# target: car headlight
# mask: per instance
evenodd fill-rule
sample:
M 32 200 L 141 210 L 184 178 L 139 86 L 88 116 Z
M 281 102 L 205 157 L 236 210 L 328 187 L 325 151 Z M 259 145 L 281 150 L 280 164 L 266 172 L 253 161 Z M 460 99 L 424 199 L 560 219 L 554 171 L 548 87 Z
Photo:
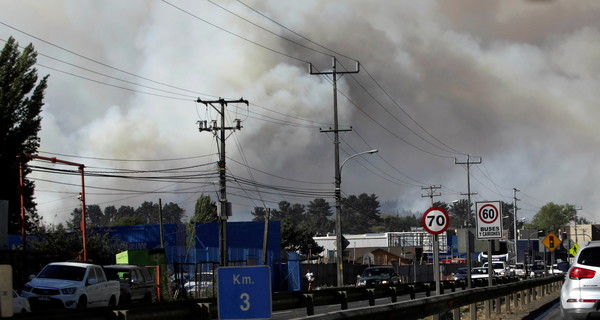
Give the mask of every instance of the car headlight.
M 77 289 L 76 287 L 73 287 L 69 288 L 65 288 L 60 290 L 63 295 L 71 295 L 75 293 Z
M 357 282 L 357 286 L 365 286 L 366 282 L 365 280 L 358 280 Z
M 382 279 L 381 284 L 388 284 L 389 282 L 389 280 L 383 280 Z

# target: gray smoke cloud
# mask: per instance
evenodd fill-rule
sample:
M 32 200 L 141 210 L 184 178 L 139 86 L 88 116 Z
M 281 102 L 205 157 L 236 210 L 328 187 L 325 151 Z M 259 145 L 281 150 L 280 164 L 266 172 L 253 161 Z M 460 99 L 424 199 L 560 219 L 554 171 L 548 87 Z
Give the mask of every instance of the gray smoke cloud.
M 453 160 L 466 161 L 466 153 L 484 162 L 471 167 L 474 201 L 493 200 L 512 201 L 512 188 L 519 188 L 521 215 L 530 219 L 545 202 L 570 203 L 585 208 L 578 214 L 596 221 L 598 163 L 598 75 L 600 71 L 600 5 L 593 1 L 389 1 L 308 1 L 294 2 L 246 0 L 242 2 L 317 43 L 336 51 L 340 70 L 353 70 L 356 58 L 362 64 L 360 73 L 338 78 L 339 121 L 344 129 L 352 126 L 353 131 L 341 133 L 341 161 L 358 152 L 378 148 L 379 154 L 354 158 L 343 166 L 342 187 L 344 194 L 374 193 L 383 201 L 397 201 L 397 208 L 423 212 L 430 205 L 421 187 L 443 184 L 441 202 L 463 198 L 466 191 L 466 171 Z M 244 128 L 227 139 L 228 169 L 237 177 L 249 177 L 248 171 L 237 163 L 247 161 L 254 179 L 267 184 L 333 190 L 333 135 L 319 132 L 333 125 L 332 79 L 308 74 L 308 60 L 320 71 L 331 70 L 331 57 L 299 46 L 250 24 L 210 2 L 160 1 L 1 1 L 0 38 L 15 37 L 22 46 L 32 42 L 40 54 L 39 74 L 51 74 L 44 112 L 41 151 L 84 157 L 67 159 L 84 163 L 89 168 L 123 168 L 150 170 L 216 162 L 217 146 L 212 134 L 198 131 L 196 121 L 217 119 L 217 113 L 194 99 L 247 98 L 251 106 L 228 105 L 228 126 L 238 117 Z M 143 182 L 89 178 L 87 186 L 148 191 L 144 196 L 89 189 L 88 204 L 137 206 L 145 201 L 177 202 L 190 213 L 200 192 L 216 197 L 214 180 L 200 184 Z M 39 210 L 48 222 L 63 222 L 77 204 L 78 178 L 63 178 L 73 186 L 37 181 Z M 218 5 L 280 35 L 321 51 L 326 51 L 281 28 L 236 1 L 216 1 Z M 250 208 L 263 205 L 253 189 L 240 190 L 234 182 L 229 189 L 235 212 L 232 220 L 248 220 Z M 260 195 L 270 208 L 280 200 L 305 203 L 313 199 L 266 193 Z M 187 160 L 128 162 L 95 159 L 180 159 L 201 155 L 211 155 Z M 53 60 L 47 56 L 111 76 L 104 76 Z M 56 180 L 55 175 L 35 173 L 38 179 Z M 371 79 L 371 75 L 396 102 L 392 102 Z M 120 82 L 112 77 L 122 78 L 146 88 Z M 128 73 L 94 63 L 91 59 Z M 81 76 L 112 85 L 98 84 Z M 30 37 L 14 28 L 49 42 Z

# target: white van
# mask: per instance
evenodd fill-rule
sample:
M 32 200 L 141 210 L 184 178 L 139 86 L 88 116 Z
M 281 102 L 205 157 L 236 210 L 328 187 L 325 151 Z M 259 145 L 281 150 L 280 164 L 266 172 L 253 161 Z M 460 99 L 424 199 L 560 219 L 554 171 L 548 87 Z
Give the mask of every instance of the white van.
M 510 276 L 514 275 L 511 272 L 509 264 L 505 261 L 492 261 L 492 267 L 494 271 L 495 276 Z M 488 262 L 485 262 L 483 265 L 484 269 L 488 267 Z

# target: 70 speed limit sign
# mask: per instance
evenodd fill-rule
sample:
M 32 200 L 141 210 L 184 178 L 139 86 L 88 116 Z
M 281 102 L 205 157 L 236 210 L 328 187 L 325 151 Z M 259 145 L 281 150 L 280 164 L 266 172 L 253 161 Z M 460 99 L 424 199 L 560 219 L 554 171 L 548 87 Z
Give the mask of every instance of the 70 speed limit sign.
M 434 235 L 442 233 L 448 229 L 449 223 L 449 216 L 447 212 L 443 208 L 437 207 L 431 207 L 423 214 L 422 219 L 422 224 L 425 230 L 429 233 Z
M 476 210 L 477 232 L 477 239 L 481 240 L 486 239 L 500 239 L 502 236 L 502 219 L 501 202 L 497 201 L 491 202 L 476 202 Z

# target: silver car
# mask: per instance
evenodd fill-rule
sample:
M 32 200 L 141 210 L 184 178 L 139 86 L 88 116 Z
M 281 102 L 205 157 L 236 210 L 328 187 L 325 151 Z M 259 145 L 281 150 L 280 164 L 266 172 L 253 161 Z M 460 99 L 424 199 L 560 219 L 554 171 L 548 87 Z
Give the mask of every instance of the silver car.
M 593 241 L 586 246 L 580 249 L 570 269 L 566 272 L 565 281 L 561 289 L 560 300 L 560 306 L 562 315 L 564 319 L 584 319 L 590 316 L 600 316 L 600 312 L 598 309 L 600 306 L 600 241 Z

